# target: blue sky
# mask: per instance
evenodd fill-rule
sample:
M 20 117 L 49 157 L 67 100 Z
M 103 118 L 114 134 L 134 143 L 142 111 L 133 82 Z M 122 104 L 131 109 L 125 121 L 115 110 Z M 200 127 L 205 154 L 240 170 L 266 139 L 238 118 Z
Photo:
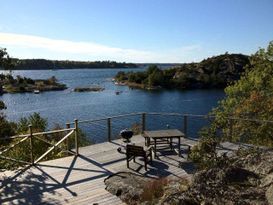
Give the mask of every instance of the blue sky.
M 199 61 L 205 58 L 227 52 L 250 54 L 255 52 L 260 47 L 266 47 L 273 38 L 273 0 L 166 0 L 16 0 L 0 0 L 1 9 L 0 16 L 0 47 L 6 47 L 12 57 L 27 58 L 36 58 L 82 60 L 111 60 L 131 62 L 166 62 L 170 63 Z

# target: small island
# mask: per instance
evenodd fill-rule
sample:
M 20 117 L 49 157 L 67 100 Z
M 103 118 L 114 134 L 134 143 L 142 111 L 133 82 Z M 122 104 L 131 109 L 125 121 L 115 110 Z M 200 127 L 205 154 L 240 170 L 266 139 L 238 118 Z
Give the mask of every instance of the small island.
M 15 79 L 11 74 L 0 74 L 0 94 L 7 93 L 19 93 L 32 92 L 37 93 L 45 91 L 58 91 L 67 89 L 67 86 L 64 84 L 58 83 L 57 79 L 53 76 L 51 78 L 47 79 L 36 79 L 34 80 L 30 78 L 24 77 L 17 75 Z
M 130 87 L 145 89 L 150 90 L 165 88 L 168 89 L 191 89 L 224 88 L 231 83 L 239 79 L 242 72 L 244 72 L 245 66 L 249 64 L 249 57 L 245 55 L 239 54 L 229 54 L 228 53 L 221 55 L 217 56 L 206 59 L 198 63 L 187 63 L 175 66 L 168 69 L 161 69 L 156 65 L 150 65 L 146 71 L 138 72 L 125 72 L 121 71 L 116 74 L 115 79 L 115 85 L 126 85 Z
M 99 92 L 104 90 L 104 88 L 99 86 L 92 86 L 88 87 L 76 87 L 74 90 L 74 92 Z

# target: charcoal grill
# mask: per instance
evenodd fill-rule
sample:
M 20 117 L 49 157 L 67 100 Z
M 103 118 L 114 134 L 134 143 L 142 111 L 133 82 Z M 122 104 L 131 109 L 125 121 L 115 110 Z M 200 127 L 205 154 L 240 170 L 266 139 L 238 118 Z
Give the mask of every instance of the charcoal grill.
M 120 131 L 120 135 L 123 139 L 123 142 L 127 144 L 131 142 L 131 139 L 133 135 L 134 134 L 132 130 L 125 129 Z M 119 147 L 117 150 L 119 153 L 124 154 L 126 153 L 123 147 Z
M 133 131 L 131 130 L 125 129 L 121 131 L 120 132 L 120 136 L 124 139 L 122 140 L 126 143 L 130 143 L 131 142 L 130 139 L 131 139 L 133 135 Z

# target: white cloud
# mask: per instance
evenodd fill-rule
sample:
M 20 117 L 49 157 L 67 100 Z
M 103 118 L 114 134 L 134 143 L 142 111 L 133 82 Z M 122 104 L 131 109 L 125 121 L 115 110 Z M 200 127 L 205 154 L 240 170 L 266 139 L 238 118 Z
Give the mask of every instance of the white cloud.
M 192 45 L 159 52 L 131 49 L 112 47 L 91 42 L 77 42 L 73 41 L 52 39 L 38 36 L 7 33 L 0 33 L 0 47 L 7 47 L 10 54 L 15 57 L 24 58 L 41 58 L 57 59 L 86 60 L 110 60 L 132 62 L 186 62 L 194 60 L 192 55 L 201 50 L 200 45 Z M 9 47 L 13 52 L 11 54 Z

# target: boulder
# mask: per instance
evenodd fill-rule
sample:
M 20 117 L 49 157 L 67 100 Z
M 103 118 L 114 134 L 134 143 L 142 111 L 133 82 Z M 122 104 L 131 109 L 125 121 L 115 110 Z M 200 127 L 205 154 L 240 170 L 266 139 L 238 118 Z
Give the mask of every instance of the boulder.
M 273 205 L 273 184 L 271 184 L 271 186 L 267 189 L 266 194 L 266 198 L 269 204 L 272 205 Z
M 142 195 L 145 184 L 151 179 L 149 179 L 133 173 L 127 172 L 121 172 L 116 174 L 112 175 L 105 179 L 106 190 L 115 195 L 119 197 L 124 201 L 128 203 L 133 204 L 140 200 L 140 196 Z

